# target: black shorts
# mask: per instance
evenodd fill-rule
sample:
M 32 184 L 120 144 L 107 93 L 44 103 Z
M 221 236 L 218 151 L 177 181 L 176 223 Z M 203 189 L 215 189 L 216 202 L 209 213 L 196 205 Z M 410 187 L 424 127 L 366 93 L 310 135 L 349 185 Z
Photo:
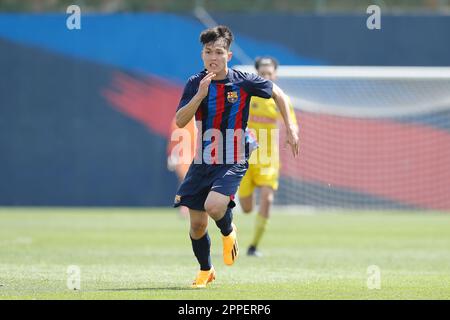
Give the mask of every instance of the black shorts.
M 174 203 L 174 208 L 182 205 L 194 210 L 205 211 L 204 205 L 207 197 L 210 191 L 214 191 L 230 197 L 229 209 L 235 207 L 234 196 L 248 168 L 248 160 L 243 163 L 231 164 L 196 164 L 192 163 L 188 171 L 184 180 L 177 191 Z

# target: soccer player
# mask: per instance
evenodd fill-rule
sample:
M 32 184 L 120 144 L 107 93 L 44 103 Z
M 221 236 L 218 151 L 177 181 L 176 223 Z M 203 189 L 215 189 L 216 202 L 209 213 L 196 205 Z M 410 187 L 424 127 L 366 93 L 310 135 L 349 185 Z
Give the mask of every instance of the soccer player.
M 242 178 L 247 170 L 251 142 L 246 130 L 248 119 L 250 98 L 254 96 L 268 99 L 272 97 L 279 108 L 287 129 L 287 142 L 291 147 L 294 156 L 298 156 L 298 138 L 295 125 L 290 122 L 288 100 L 281 89 L 270 81 L 253 74 L 238 71 L 227 67 L 232 57 L 230 46 L 233 40 L 232 32 L 224 25 L 204 30 L 199 37 L 203 46 L 201 56 L 205 69 L 189 78 L 182 95 L 176 114 L 176 125 L 182 129 L 195 115 L 199 136 L 196 155 L 183 182 L 178 189 L 175 197 L 174 206 L 184 205 L 189 208 L 190 222 L 190 235 L 193 251 L 200 265 L 200 269 L 192 285 L 193 288 L 202 288 L 215 279 L 216 273 L 211 261 L 210 250 L 211 244 L 207 229 L 209 217 L 214 220 L 222 235 L 223 249 L 223 260 L 226 265 L 233 265 L 239 254 L 237 240 L 236 227 L 232 221 L 232 209 L 235 205 L 233 199 Z
M 278 190 L 279 164 L 279 152 L 278 141 L 271 141 L 271 131 L 278 128 L 278 121 L 280 114 L 274 99 L 263 99 L 259 97 L 252 97 L 250 105 L 250 112 L 248 124 L 249 129 L 253 129 L 259 142 L 262 133 L 266 135 L 267 139 L 265 144 L 259 144 L 259 149 L 251 155 L 249 168 L 241 182 L 238 193 L 240 205 L 245 213 L 251 213 L 254 206 L 254 192 L 255 188 L 259 188 L 260 192 L 260 201 L 258 215 L 257 213 L 254 233 L 252 241 L 247 251 L 247 255 L 260 257 L 263 254 L 257 249 L 266 228 L 270 213 L 270 209 L 274 198 L 274 191 Z M 276 80 L 277 74 L 278 62 L 272 57 L 256 58 L 255 67 L 259 75 L 264 78 L 272 81 Z M 290 119 L 295 131 L 298 133 L 297 123 L 295 113 L 292 105 L 289 101 L 290 111 Z M 276 161 L 259 161 L 257 155 L 265 155 Z
M 167 150 L 167 167 L 169 171 L 174 171 L 180 183 L 184 180 L 190 165 L 193 160 L 195 152 L 195 145 L 197 138 L 197 131 L 194 118 L 183 128 L 187 131 L 182 135 L 180 135 L 182 138 L 188 140 L 185 145 L 189 145 L 191 149 L 187 150 L 182 150 L 183 153 L 187 151 L 187 154 L 183 154 L 181 155 L 175 151 L 177 144 L 176 139 L 172 139 L 172 135 L 178 130 L 180 130 L 176 124 L 176 117 L 173 118 L 171 125 L 171 137 L 168 141 Z M 180 206 L 180 210 L 179 213 L 181 218 L 187 218 L 189 214 L 188 208 L 184 206 Z M 189 161 L 182 161 L 179 156 L 189 158 Z

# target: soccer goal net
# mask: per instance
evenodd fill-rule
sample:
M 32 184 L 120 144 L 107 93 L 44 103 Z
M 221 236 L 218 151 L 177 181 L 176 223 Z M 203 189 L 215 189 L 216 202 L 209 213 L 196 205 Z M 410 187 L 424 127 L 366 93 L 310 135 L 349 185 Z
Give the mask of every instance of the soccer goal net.
M 284 147 L 285 131 L 280 125 L 280 151 L 281 167 L 280 186 L 274 202 L 279 205 L 321 206 L 350 208 L 450 210 L 450 68 L 410 67 L 372 67 L 280 66 L 277 83 L 293 101 L 300 129 L 300 156 L 294 160 L 288 149 Z M 255 72 L 252 66 L 236 66 L 241 70 Z

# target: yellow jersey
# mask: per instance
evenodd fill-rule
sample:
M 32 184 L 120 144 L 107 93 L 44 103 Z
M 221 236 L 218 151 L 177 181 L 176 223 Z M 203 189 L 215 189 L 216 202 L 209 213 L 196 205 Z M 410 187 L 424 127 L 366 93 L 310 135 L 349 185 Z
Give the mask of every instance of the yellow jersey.
M 278 141 L 272 141 L 271 136 L 271 129 L 278 129 L 278 122 L 281 117 L 281 114 L 276 105 L 275 101 L 272 99 L 266 99 L 258 97 L 251 97 L 248 127 L 250 129 L 254 129 L 259 146 L 257 150 L 251 154 L 253 158 L 258 151 L 258 156 L 263 154 L 271 157 L 274 152 L 278 153 L 279 151 Z M 290 112 L 289 114 L 293 123 L 297 125 L 297 122 L 294 109 L 290 99 L 288 96 L 289 102 Z M 262 129 L 265 129 L 265 133 L 266 139 L 264 138 Z M 259 162 L 260 156 L 258 158 L 257 164 Z M 263 141 L 267 140 L 267 144 Z

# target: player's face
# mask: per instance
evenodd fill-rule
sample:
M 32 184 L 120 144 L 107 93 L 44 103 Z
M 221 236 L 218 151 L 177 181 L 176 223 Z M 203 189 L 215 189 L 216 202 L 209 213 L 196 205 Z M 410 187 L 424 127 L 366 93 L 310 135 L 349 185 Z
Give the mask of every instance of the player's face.
M 258 71 L 258 75 L 268 80 L 275 81 L 277 76 L 275 68 L 273 65 L 263 65 L 259 67 Z
M 226 71 L 228 61 L 231 61 L 232 53 L 226 49 L 221 41 L 215 41 L 217 42 L 207 44 L 203 47 L 202 54 L 202 59 L 205 67 L 208 71 L 213 73 L 220 74 Z

